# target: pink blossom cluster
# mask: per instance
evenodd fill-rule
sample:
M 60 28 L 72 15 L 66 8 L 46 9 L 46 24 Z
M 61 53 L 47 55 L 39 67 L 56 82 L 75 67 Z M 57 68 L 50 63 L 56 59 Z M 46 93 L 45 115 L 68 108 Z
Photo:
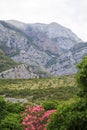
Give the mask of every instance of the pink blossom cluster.
M 49 120 L 50 116 L 51 113 L 55 112 L 55 110 L 51 110 L 45 111 L 43 107 L 42 109 L 42 106 L 38 105 L 39 106 L 32 106 L 34 107 L 28 106 L 26 106 L 26 108 L 22 115 L 24 117 L 22 123 L 24 130 L 46 130 L 46 124 Z

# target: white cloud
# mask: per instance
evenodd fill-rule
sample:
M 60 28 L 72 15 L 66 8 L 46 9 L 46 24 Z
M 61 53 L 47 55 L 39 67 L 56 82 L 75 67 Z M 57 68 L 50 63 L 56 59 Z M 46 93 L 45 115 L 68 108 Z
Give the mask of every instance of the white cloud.
M 51 22 L 57 22 L 69 28 L 70 28 L 82 38 L 82 39 L 87 40 L 87 36 L 86 38 L 87 32 L 86 30 L 87 26 L 87 14 L 86 16 L 87 8 L 87 0 L 0 0 L 0 19 L 2 20 L 13 19 L 29 23 L 36 22 L 50 23 Z

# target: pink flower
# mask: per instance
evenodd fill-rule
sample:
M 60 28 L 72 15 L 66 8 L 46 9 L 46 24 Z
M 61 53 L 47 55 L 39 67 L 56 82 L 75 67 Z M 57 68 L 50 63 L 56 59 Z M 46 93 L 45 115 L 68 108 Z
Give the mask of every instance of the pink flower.
M 30 130 L 27 128 L 25 128 L 25 130 Z
M 22 115 L 23 116 L 25 116 L 22 122 L 22 123 L 24 130 L 46 130 L 46 124 L 48 121 L 50 117 L 51 113 L 55 112 L 55 110 L 50 110 L 46 111 L 41 107 L 43 106 L 37 105 L 39 106 L 34 106 L 32 107 L 28 106 L 27 105 L 25 110 Z
M 22 124 L 25 125 L 26 124 L 23 120 Z

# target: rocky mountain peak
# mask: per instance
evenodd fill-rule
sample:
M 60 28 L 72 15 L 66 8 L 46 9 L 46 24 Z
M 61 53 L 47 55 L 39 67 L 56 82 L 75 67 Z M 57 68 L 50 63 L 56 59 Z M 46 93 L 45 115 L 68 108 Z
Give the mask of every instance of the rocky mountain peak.
M 33 66 L 32 68 L 40 75 L 41 75 L 46 72 L 52 75 L 60 75 L 71 74 L 76 72 L 76 68 L 75 67 L 76 63 L 82 59 L 82 57 L 86 55 L 87 53 L 87 43 L 85 43 L 75 34 L 69 29 L 59 24 L 54 22 L 49 24 L 39 23 L 32 24 L 28 24 L 13 20 L 9 20 L 11 21 L 0 21 L 0 51 L 4 52 L 4 53 L 16 62 L 25 64 L 29 66 Z M 43 69 L 40 70 L 40 68 L 44 68 L 44 72 L 42 71 Z

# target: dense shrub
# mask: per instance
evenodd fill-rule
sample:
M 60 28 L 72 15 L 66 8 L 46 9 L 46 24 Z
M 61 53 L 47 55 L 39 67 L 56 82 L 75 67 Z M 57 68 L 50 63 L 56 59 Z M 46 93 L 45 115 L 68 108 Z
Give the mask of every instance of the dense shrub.
M 5 108 L 6 108 L 6 103 L 2 97 L 0 97 L 0 123 L 3 118 L 4 120 L 4 118 L 8 113 Z
M 21 124 L 21 120 L 19 115 L 17 114 L 10 114 L 12 113 L 8 114 L 1 122 L 0 127 L 1 130 L 22 130 Z
M 2 97 L 0 97 L 0 111 L 1 111 L 5 108 L 6 104 L 6 103 Z
M 85 56 L 82 61 L 83 62 L 80 62 L 77 66 L 79 70 L 76 76 L 77 80 L 78 86 L 80 89 L 80 93 L 78 94 L 82 97 L 87 97 L 87 56 Z
M 42 104 L 42 105 L 45 110 L 52 110 L 57 108 L 58 102 L 52 101 L 47 101 Z
M 57 112 L 52 115 L 51 120 L 48 124 L 47 129 L 48 130 L 53 130 L 51 129 L 56 130 L 87 130 L 87 104 L 85 100 L 81 100 L 77 102 L 67 106 L 68 105 L 63 105 L 59 108 L 58 108 Z
M 16 113 L 19 114 L 23 112 L 25 108 L 23 104 L 18 103 L 14 103 L 8 102 L 6 104 L 6 108 L 5 108 L 8 112 L 12 113 Z
M 1 96 L 0 99 L 0 130 L 22 130 L 21 124 L 22 118 L 21 120 L 20 112 L 21 114 L 24 109 L 24 105 L 18 104 L 20 103 L 15 103 L 5 102 L 5 101 Z

